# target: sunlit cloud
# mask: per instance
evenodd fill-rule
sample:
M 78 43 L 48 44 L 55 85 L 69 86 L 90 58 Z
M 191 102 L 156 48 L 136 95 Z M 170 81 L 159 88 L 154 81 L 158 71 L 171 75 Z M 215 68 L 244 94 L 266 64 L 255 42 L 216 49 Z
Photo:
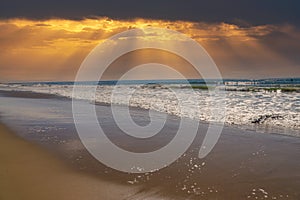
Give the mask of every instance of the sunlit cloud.
M 296 28 L 290 25 L 267 25 L 240 27 L 236 25 L 224 23 L 214 23 L 179 21 L 137 19 L 127 20 L 114 20 L 105 18 L 85 19 L 80 21 L 60 19 L 39 20 L 17 19 L 0 20 L 0 81 L 43 80 L 73 80 L 77 70 L 85 57 L 95 46 L 113 35 L 123 31 L 135 28 L 145 28 L 150 26 L 161 28 L 166 28 L 181 32 L 197 41 L 205 48 L 215 61 L 224 77 L 249 78 L 259 77 L 300 76 L 300 60 L 296 54 L 300 51 L 300 44 L 297 42 L 300 38 L 300 31 Z M 170 38 L 161 33 L 161 40 L 169 41 L 174 40 L 180 40 L 180 38 Z

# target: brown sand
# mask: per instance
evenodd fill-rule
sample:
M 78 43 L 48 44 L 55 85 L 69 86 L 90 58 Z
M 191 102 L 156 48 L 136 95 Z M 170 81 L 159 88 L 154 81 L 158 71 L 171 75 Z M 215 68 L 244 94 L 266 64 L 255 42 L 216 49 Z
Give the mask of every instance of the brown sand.
M 96 199 L 122 199 L 127 196 L 131 195 L 136 192 L 136 188 L 132 187 L 122 186 L 115 184 L 105 182 L 74 170 L 66 166 L 54 156 L 35 145 L 21 139 L 12 134 L 7 128 L 0 124 L 0 160 L 0 200 L 33 200 L 37 199 L 50 200 L 73 199 L 71 200 L 83 199 L 87 199 L 91 200 Z

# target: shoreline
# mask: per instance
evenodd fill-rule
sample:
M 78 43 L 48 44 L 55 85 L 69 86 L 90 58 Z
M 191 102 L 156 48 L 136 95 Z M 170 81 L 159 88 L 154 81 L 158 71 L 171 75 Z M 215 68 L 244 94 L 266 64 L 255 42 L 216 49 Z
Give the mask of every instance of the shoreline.
M 300 130 L 295 128 L 292 128 L 277 126 L 258 124 L 252 123 L 251 125 L 243 124 L 244 125 L 234 124 L 224 123 L 224 127 L 226 127 L 240 130 L 241 131 L 252 131 L 257 133 L 266 134 L 272 134 L 284 136 L 289 137 L 293 137 L 300 138 Z M 0 97 L 2 93 L 2 95 L 10 97 L 30 98 L 41 99 L 52 99 L 50 98 L 72 101 L 72 98 L 58 94 L 52 94 L 30 91 L 24 91 L 12 90 L 14 91 L 0 89 Z M 95 102 L 95 105 L 106 106 L 111 106 L 111 104 L 107 103 L 99 102 Z M 135 107 L 129 106 L 130 109 L 144 110 L 147 111 L 149 110 L 139 107 Z M 201 124 L 208 124 L 211 122 L 195 119 Z M 88 100 L 84 100 L 78 99 L 78 101 L 82 101 L 86 102 Z M 176 115 L 171 115 L 177 117 L 175 118 L 180 118 L 180 117 Z M 172 114 L 169 114 L 165 113 L 165 114 L 170 115 Z M 287 132 L 291 134 L 286 134 Z M 120 106 L 124 106 L 122 105 L 117 105 Z
M 224 132 L 214 150 L 204 159 L 198 159 L 197 154 L 203 135 L 199 134 L 187 152 L 177 161 L 168 167 L 149 175 L 131 175 L 118 172 L 108 168 L 97 161 L 87 152 L 78 139 L 76 132 L 71 121 L 70 106 L 70 100 L 62 99 L 52 96 L 34 96 L 29 93 L 22 97 L 21 93 L 14 92 L 14 97 L 0 97 L 0 103 L 6 103 L 6 108 L 0 106 L 0 111 L 6 114 L 1 121 L 10 122 L 11 126 L 20 126 L 17 134 L 27 140 L 39 144 L 40 148 L 34 149 L 32 153 L 43 151 L 44 147 L 52 152 L 59 161 L 77 172 L 85 174 L 109 185 L 116 185 L 128 192 L 128 188 L 139 188 L 129 199 L 142 199 L 146 198 L 157 199 L 231 199 L 235 200 L 246 199 L 270 199 L 274 198 L 281 199 L 298 199 L 300 194 L 297 189 L 300 183 L 300 163 L 297 159 L 300 142 L 299 138 L 273 134 L 264 134 L 240 130 L 225 126 Z M 119 136 L 109 113 L 109 106 L 97 105 L 98 111 L 103 114 L 98 117 L 105 121 L 105 126 L 111 130 L 112 138 L 124 148 L 132 148 L 137 151 L 154 147 L 147 144 L 138 144 Z M 176 128 L 178 120 L 175 116 L 168 116 L 172 119 L 166 122 L 169 128 L 165 132 L 169 134 L 171 129 Z M 133 113 L 138 120 L 145 120 L 146 110 L 136 109 Z M 159 147 L 169 139 L 164 136 L 160 136 L 153 140 L 153 145 Z M 34 115 L 27 115 L 32 113 L 46 112 L 46 114 L 33 119 Z M 200 124 L 199 133 L 204 132 L 207 128 L 205 124 Z M 10 113 L 16 104 L 21 106 L 19 111 Z M 268 198 L 264 198 L 264 194 L 260 189 L 268 193 Z M 45 128 L 55 126 L 59 129 L 54 130 Z M 105 199 L 117 199 L 112 195 Z M 78 181 L 82 184 L 87 184 L 87 181 Z M 201 166 L 195 170 L 194 165 Z M 63 124 L 59 124 L 60 120 L 64 120 Z M 19 170 L 21 166 L 14 166 Z M 22 111 L 22 106 L 27 110 Z M 47 182 L 47 177 L 43 180 Z M 119 187 L 114 188 L 119 191 Z M 111 194 L 115 194 L 114 189 Z
M 237 127 L 242 127 L 246 126 L 246 129 L 250 129 L 261 132 L 274 132 L 278 134 L 289 134 L 300 137 L 300 119 L 298 102 L 300 97 L 297 93 L 273 92 L 255 92 L 225 91 L 219 93 L 223 103 L 226 103 L 226 115 L 222 118 L 220 122 L 224 120 L 227 125 L 233 125 Z M 118 97 L 117 103 L 148 109 L 166 113 L 180 117 L 186 117 L 192 119 L 208 122 L 212 120 L 210 112 L 210 96 L 208 90 L 187 90 L 179 84 L 171 85 L 173 89 L 168 89 L 167 85 L 155 85 L 142 86 L 139 84 L 128 86 L 126 84 L 116 87 L 123 90 L 124 94 L 129 92 L 133 89 L 136 91 L 130 102 L 124 102 L 124 96 Z M 44 93 L 60 95 L 72 98 L 75 94 L 73 94 L 73 85 L 62 82 L 52 82 L 54 83 L 27 84 L 21 84 L 2 86 L 3 90 L 31 91 Z M 114 86 L 112 85 L 98 84 L 96 94 L 92 101 L 111 103 L 110 96 Z M 182 112 L 176 105 L 173 95 L 173 90 L 180 95 L 187 95 L 184 101 L 188 105 L 186 110 Z M 90 84 L 86 85 L 82 83 L 78 85 L 78 89 L 76 94 L 76 98 L 89 100 L 87 92 L 87 89 L 92 89 Z M 241 89 L 244 84 L 237 82 L 237 87 Z M 266 80 L 261 83 L 265 84 L 271 80 Z

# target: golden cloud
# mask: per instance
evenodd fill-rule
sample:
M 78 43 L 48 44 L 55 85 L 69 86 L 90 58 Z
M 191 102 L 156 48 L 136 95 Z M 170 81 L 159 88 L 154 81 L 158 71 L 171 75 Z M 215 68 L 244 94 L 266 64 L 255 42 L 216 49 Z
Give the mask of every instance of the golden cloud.
M 58 19 L 40 20 L 16 19 L 0 20 L 0 80 L 68 80 L 73 79 L 79 66 L 84 58 L 97 44 L 111 36 L 122 31 L 134 28 L 144 28 L 149 26 L 169 29 L 181 32 L 198 41 L 210 54 L 219 66 L 222 73 L 226 76 L 244 76 L 250 72 L 255 76 L 260 69 L 263 76 L 268 76 L 267 70 L 272 66 L 286 66 L 286 76 L 291 71 L 299 74 L 299 62 L 288 56 L 281 48 L 287 42 L 283 42 L 278 46 L 274 46 L 267 44 L 268 38 L 276 33 L 280 33 L 282 38 L 292 43 L 293 38 L 299 39 L 299 32 L 293 27 L 288 25 L 282 26 L 266 25 L 258 26 L 240 27 L 236 25 L 224 23 L 213 23 L 178 21 L 154 20 L 139 19 L 129 20 L 115 20 L 104 17 L 95 19 L 73 20 Z M 279 69 L 271 73 L 281 73 L 285 70 Z M 297 50 L 300 49 L 300 44 L 292 47 Z M 258 71 L 251 72 L 252 67 Z M 266 68 L 261 69 L 262 65 Z

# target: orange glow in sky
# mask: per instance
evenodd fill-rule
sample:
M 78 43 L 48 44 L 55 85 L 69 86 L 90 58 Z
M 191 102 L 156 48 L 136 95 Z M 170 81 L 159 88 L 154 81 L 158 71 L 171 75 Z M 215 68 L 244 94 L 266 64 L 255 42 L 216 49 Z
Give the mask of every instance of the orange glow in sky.
M 80 65 L 87 54 L 99 43 L 109 37 L 120 32 L 133 28 L 141 28 L 149 26 L 172 29 L 183 33 L 199 42 L 208 52 L 215 61 L 224 77 L 233 78 L 251 78 L 289 76 L 300 76 L 300 67 L 298 63 L 286 54 L 284 50 L 287 45 L 294 43 L 295 39 L 290 41 L 286 38 L 300 39 L 300 34 L 295 28 L 289 25 L 285 25 L 277 26 L 271 25 L 240 27 L 236 25 L 223 23 L 210 23 L 179 21 L 151 20 L 140 19 L 128 20 L 114 20 L 107 18 L 98 18 L 96 19 L 75 20 L 53 19 L 40 21 L 24 19 L 18 19 L 0 20 L 0 81 L 40 81 L 63 80 L 73 80 Z M 270 47 L 268 42 L 276 39 L 273 33 L 280 33 L 286 35 L 282 40 L 276 40 L 276 47 Z

